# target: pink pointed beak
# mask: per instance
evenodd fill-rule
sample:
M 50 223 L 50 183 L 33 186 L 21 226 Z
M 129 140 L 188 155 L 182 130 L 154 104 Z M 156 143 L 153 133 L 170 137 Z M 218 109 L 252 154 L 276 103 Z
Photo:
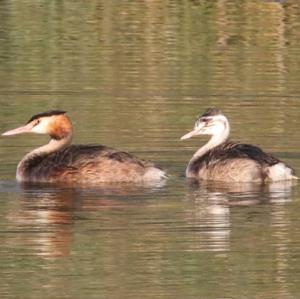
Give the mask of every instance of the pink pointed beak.
M 27 133 L 31 132 L 32 126 L 30 123 L 23 126 L 19 127 L 15 129 L 7 131 L 3 133 L 2 132 L 2 136 L 10 136 L 20 134 Z
M 198 134 L 198 130 L 195 129 L 190 132 L 184 135 L 179 139 L 183 140 L 188 139 Z
M 193 130 L 186 134 L 181 137 L 181 140 L 189 139 L 190 138 L 197 135 L 201 135 L 202 134 L 202 130 L 205 125 L 205 123 L 201 123 L 197 125 Z

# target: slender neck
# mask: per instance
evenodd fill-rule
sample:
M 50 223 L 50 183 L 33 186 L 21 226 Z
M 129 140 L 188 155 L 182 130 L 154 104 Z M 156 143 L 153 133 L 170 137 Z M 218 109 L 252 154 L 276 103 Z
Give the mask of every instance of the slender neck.
M 26 155 L 25 157 L 29 157 L 37 155 L 47 155 L 52 153 L 63 149 L 70 145 L 72 140 L 72 136 L 71 134 L 62 139 L 57 140 L 55 139 L 51 139 L 48 144 L 47 144 L 35 149 Z
M 44 145 L 33 150 L 24 156 L 23 158 L 18 165 L 17 170 L 17 179 L 19 180 L 23 180 L 23 174 L 25 170 L 26 172 L 26 162 L 30 160 L 35 157 L 41 156 L 45 156 L 63 149 L 67 147 L 71 144 L 72 140 L 72 133 L 70 133 L 70 134 L 63 138 L 58 140 L 54 139 L 51 139 L 48 144 Z
M 229 125 L 226 125 L 223 130 L 217 134 L 213 135 L 212 136 L 207 143 L 196 151 L 193 156 L 189 162 L 189 163 L 186 170 L 186 176 L 188 177 L 192 177 L 195 175 L 193 171 L 194 167 L 193 167 L 195 162 L 201 157 L 214 148 L 223 143 L 228 139 L 230 131 Z

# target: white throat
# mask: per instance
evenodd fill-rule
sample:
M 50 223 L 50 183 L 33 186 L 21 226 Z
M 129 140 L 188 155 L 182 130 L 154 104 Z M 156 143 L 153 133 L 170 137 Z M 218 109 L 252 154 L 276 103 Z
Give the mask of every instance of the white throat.
M 191 159 L 187 167 L 186 172 L 186 176 L 188 177 L 192 177 L 195 175 L 194 174 L 191 170 L 194 162 L 204 155 L 210 150 L 225 142 L 228 138 L 230 133 L 230 127 L 229 123 L 226 118 L 223 126 L 219 126 L 217 130 L 216 130 L 207 143 L 197 150 Z

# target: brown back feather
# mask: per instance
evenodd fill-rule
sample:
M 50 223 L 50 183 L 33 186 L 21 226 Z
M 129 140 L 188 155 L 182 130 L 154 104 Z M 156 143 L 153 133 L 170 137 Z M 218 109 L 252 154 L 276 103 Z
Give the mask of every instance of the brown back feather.
M 252 160 L 256 162 L 263 167 L 267 166 L 271 166 L 281 161 L 270 154 L 266 153 L 258 147 L 250 144 L 243 144 L 230 142 L 228 141 L 212 149 L 195 161 L 191 167 L 191 172 L 198 173 L 201 168 L 206 167 L 206 168 L 224 164 L 226 161 L 234 159 L 247 159 Z
M 72 181 L 86 181 L 90 180 L 99 181 L 113 180 L 114 176 L 122 176 L 121 180 L 133 180 L 129 176 L 142 175 L 147 167 L 155 167 L 153 163 L 147 161 L 141 160 L 129 153 L 120 151 L 100 145 L 72 145 L 65 149 L 49 155 L 37 155 L 25 162 L 23 171 L 25 177 L 33 178 L 36 181 L 61 181 L 65 180 Z

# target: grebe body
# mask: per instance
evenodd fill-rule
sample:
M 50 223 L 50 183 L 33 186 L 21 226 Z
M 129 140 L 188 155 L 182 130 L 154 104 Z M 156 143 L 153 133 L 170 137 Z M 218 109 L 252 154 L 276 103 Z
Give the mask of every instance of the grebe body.
M 228 182 L 257 182 L 276 181 L 296 179 L 293 169 L 272 155 L 265 152 L 258 147 L 250 144 L 235 143 L 228 140 L 230 130 L 230 126 L 228 120 L 218 108 L 210 108 L 197 120 L 193 130 L 181 137 L 182 140 L 190 138 L 197 135 L 211 135 L 210 140 L 195 153 L 189 163 L 186 170 L 186 176 L 190 178 L 206 180 L 210 180 Z
M 160 180 L 165 178 L 165 172 L 151 162 L 140 159 L 129 153 L 121 151 L 101 145 L 71 145 L 73 131 L 71 122 L 64 111 L 54 110 L 33 116 L 26 125 L 13 130 L 1 134 L 5 136 L 27 133 L 48 134 L 51 139 L 49 143 L 34 150 L 27 154 L 18 164 L 16 176 L 17 180 L 23 182 L 52 182 L 75 183 L 90 183 L 94 184 L 106 182 L 146 182 Z

